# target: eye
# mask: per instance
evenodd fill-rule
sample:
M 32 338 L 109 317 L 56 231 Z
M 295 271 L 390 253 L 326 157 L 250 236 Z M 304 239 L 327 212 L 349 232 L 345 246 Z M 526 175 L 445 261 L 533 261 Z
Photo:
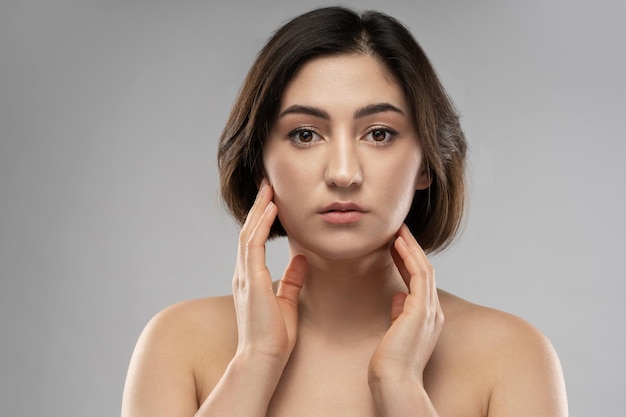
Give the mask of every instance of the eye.
M 309 144 L 316 141 L 320 139 L 319 135 L 309 128 L 298 128 L 291 131 L 288 135 L 289 139 L 297 145 L 304 145 Z
M 377 144 L 384 144 L 389 142 L 394 139 L 397 132 L 389 128 L 383 127 L 372 127 L 368 132 L 365 137 L 366 140 L 373 142 Z

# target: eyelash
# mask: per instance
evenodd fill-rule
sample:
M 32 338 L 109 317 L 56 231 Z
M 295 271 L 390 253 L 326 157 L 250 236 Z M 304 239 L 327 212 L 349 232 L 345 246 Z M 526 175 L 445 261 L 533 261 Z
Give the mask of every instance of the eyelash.
M 394 130 L 387 127 L 379 126 L 374 126 L 367 130 L 366 137 L 372 135 L 374 131 L 379 131 L 384 132 L 389 137 L 382 141 L 376 141 L 372 139 L 370 142 L 375 144 L 377 146 L 384 146 L 388 144 L 394 140 L 397 136 L 398 132 Z
M 300 147 L 304 147 L 311 146 L 312 143 L 314 143 L 314 137 L 308 142 L 301 142 L 298 137 L 298 135 L 304 132 L 308 132 L 314 136 L 320 136 L 315 130 L 309 127 L 300 127 L 290 131 L 287 136 L 291 142 L 295 145 Z
M 314 129 L 308 127 L 299 127 L 287 133 L 288 138 L 295 146 L 302 147 L 310 146 L 316 142 L 315 136 L 321 137 Z M 367 141 L 377 146 L 385 146 L 394 140 L 398 132 L 390 128 L 381 126 L 374 126 L 369 128 L 364 138 L 368 137 L 377 131 L 383 132 L 389 137 L 382 141 L 376 141 L 373 138 Z M 298 135 L 304 132 L 309 132 L 312 136 L 311 140 L 307 142 L 303 142 L 299 140 Z

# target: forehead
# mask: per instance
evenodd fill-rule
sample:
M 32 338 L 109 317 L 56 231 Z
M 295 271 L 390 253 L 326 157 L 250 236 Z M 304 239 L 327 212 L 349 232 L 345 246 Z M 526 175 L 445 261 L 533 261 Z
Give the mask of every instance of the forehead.
M 341 54 L 343 55 L 318 57 L 306 62 L 288 84 L 281 99 L 281 110 L 298 103 L 323 107 L 337 107 L 342 105 L 359 107 L 370 103 L 381 102 L 388 102 L 400 108 L 406 112 L 407 108 L 406 99 L 402 88 L 390 71 L 377 59 L 367 54 Z

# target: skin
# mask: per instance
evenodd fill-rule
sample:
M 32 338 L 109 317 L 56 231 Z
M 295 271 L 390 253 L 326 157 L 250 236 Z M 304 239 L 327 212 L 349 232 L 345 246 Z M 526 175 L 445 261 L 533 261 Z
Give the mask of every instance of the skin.
M 422 153 L 400 86 L 376 59 L 364 54 L 317 58 L 306 63 L 284 91 L 278 118 L 268 136 L 263 157 L 266 179 L 240 233 L 238 257 L 233 278 L 233 296 L 183 302 L 160 312 L 146 327 L 133 354 L 124 393 L 122 416 L 386 416 L 567 416 L 567 407 L 560 365 L 551 345 L 541 333 L 519 318 L 467 302 L 436 288 L 435 272 L 421 248 L 403 222 L 415 190 L 428 187 L 429 181 L 422 169 Z M 292 258 L 279 282 L 273 283 L 265 262 L 265 243 L 276 215 L 286 229 Z M 325 214 L 330 204 L 339 202 L 357 204 L 359 214 Z

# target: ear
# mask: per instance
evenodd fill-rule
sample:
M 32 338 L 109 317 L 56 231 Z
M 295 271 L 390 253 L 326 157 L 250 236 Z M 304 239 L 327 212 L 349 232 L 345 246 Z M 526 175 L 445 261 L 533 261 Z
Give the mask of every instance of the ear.
M 430 170 L 426 164 L 421 169 L 417 176 L 416 181 L 415 190 L 424 190 L 430 187 L 432 182 L 432 178 Z

